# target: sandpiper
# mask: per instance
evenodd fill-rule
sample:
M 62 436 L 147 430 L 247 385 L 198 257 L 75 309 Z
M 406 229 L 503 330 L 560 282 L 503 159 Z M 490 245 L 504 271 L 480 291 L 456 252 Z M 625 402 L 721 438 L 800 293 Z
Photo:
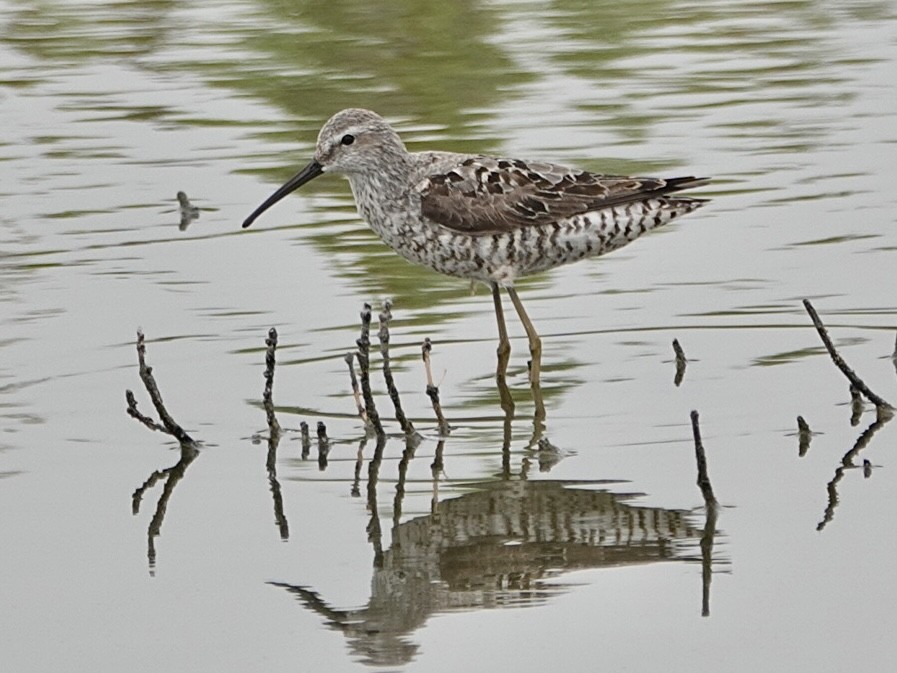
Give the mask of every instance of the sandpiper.
M 328 120 L 319 133 L 313 160 L 261 204 L 241 225 L 246 229 L 261 213 L 304 184 L 325 172 L 347 176 L 360 214 L 384 242 L 404 258 L 444 274 L 486 283 L 491 287 L 499 330 L 499 376 L 507 364 L 510 349 L 499 289 L 505 288 L 527 333 L 531 354 L 531 381 L 538 383 L 542 342 L 525 311 L 513 283 L 519 277 L 616 250 L 649 231 L 702 206 L 707 200 L 669 195 L 675 192 L 704 185 L 710 180 L 691 176 L 664 179 L 597 174 L 543 162 L 436 151 L 409 152 L 395 130 L 379 115 L 366 109 L 343 109 Z

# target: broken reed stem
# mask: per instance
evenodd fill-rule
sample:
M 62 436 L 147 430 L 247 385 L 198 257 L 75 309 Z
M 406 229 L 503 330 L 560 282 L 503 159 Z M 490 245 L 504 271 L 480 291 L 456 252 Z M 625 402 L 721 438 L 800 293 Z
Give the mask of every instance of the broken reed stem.
M 302 459 L 306 459 L 310 453 L 311 442 L 308 423 L 305 421 L 301 421 L 300 424 L 301 448 L 301 455 Z
M 672 346 L 675 354 L 675 360 L 676 370 L 674 380 L 674 385 L 678 387 L 681 383 L 683 379 L 687 364 L 687 359 L 678 339 L 674 338 L 672 342 Z
M 263 392 L 263 405 L 269 430 L 268 445 L 268 450 L 266 458 L 266 468 L 268 473 L 269 489 L 272 495 L 275 521 L 282 540 L 287 540 L 289 536 L 289 524 L 284 512 L 282 490 L 276 474 L 277 451 L 282 433 L 282 429 L 276 418 L 273 400 L 273 385 L 275 366 L 275 353 L 278 341 L 277 329 L 273 327 L 268 330 L 266 342 L 265 370 L 264 374 L 265 384 Z
M 863 413 L 865 404 L 861 393 L 852 383 L 849 388 L 851 399 L 851 417 L 850 421 L 852 426 L 858 425 L 858 424 Z
M 278 336 L 276 328 L 270 328 L 265 342 L 267 347 L 265 360 L 266 366 L 264 374 L 265 382 L 263 393 L 263 404 L 266 414 L 266 418 L 272 436 L 280 435 L 281 428 L 276 418 L 273 403 L 273 385 L 275 365 L 275 353 L 278 341 Z
M 137 408 L 137 403 L 132 390 L 126 390 L 127 413 L 133 418 L 142 423 L 151 430 L 167 433 L 166 429 L 161 425 L 157 423 L 152 419 L 142 414 Z
M 698 475 L 697 482 L 705 502 L 705 506 L 709 508 L 715 508 L 718 503 L 713 492 L 712 486 L 709 479 L 707 468 L 706 456 L 701 437 L 699 425 L 699 416 L 697 411 L 694 410 L 690 413 L 693 432 Z
M 386 300 L 383 305 L 383 309 L 379 315 L 379 329 L 378 333 L 384 378 L 390 398 L 394 406 L 396 418 L 406 436 L 411 436 L 414 432 L 413 424 L 406 416 L 402 408 L 398 390 L 392 372 L 389 351 L 390 336 L 389 331 L 389 323 L 392 318 L 390 301 Z
M 681 364 L 684 366 L 687 361 L 684 351 L 678 341 L 675 337 L 672 342 L 672 346 L 675 354 L 677 366 Z
M 327 466 L 327 459 L 330 449 L 330 441 L 327 435 L 326 424 L 322 421 L 318 421 L 316 430 L 318 450 L 318 463 L 321 470 L 325 469 Z
M 370 304 L 365 303 L 361 314 L 362 325 L 360 338 L 356 342 L 358 349 L 356 353 L 360 371 L 359 379 L 366 412 L 367 416 L 376 434 L 380 436 L 385 434 L 373 398 L 370 383 L 369 361 L 370 343 L 369 335 L 372 312 Z
M 142 331 L 138 329 L 136 346 L 138 355 L 140 377 L 161 420 L 161 425 L 152 421 L 147 417 L 137 412 L 136 401 L 130 391 L 126 391 L 126 397 L 128 404 L 128 414 L 148 426 L 174 436 L 182 444 L 195 444 L 193 440 L 170 415 L 165 407 L 159 390 L 152 373 L 152 368 L 145 363 L 145 339 Z
M 808 299 L 804 299 L 803 304 L 831 358 L 835 364 L 849 380 L 851 384 L 876 406 L 880 414 L 883 409 L 891 413 L 895 408 L 882 398 L 875 394 L 846 363 L 837 351 L 815 309 Z
M 349 369 L 351 385 L 358 415 L 364 422 L 366 427 L 370 427 L 370 423 L 368 419 L 362 399 L 356 375 L 353 364 L 355 355 L 352 353 L 347 353 L 344 359 Z
M 799 457 L 805 456 L 809 448 L 812 437 L 812 433 L 806 421 L 802 416 L 798 415 L 797 420 L 799 443 Z
M 432 349 L 432 343 L 429 338 L 425 338 L 422 347 L 422 358 L 424 363 L 427 381 L 426 392 L 431 401 L 436 416 L 440 434 L 444 435 L 448 435 L 451 429 L 442 412 L 439 396 L 439 392 L 438 388 L 433 382 L 430 360 L 430 353 Z

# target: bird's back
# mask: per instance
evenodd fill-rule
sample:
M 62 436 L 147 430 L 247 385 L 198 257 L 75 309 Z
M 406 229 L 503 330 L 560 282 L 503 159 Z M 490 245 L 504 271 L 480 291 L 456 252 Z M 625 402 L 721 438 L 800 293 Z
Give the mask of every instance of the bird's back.
M 667 179 L 595 174 L 548 163 L 441 152 L 408 153 L 408 187 L 412 198 L 403 201 L 399 212 L 361 208 L 369 222 L 384 241 L 404 257 L 449 275 L 508 284 L 520 276 L 539 272 L 588 257 L 598 256 L 626 245 L 643 234 L 703 205 L 705 200 L 679 196 L 674 193 L 706 184 L 708 179 L 691 177 Z

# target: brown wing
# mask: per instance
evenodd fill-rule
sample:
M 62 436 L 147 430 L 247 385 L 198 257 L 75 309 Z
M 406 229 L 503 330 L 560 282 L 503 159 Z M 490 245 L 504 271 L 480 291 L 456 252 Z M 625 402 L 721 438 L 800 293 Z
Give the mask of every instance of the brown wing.
M 479 234 L 503 233 L 520 227 L 549 224 L 572 216 L 706 184 L 709 179 L 689 177 L 666 179 L 603 175 L 570 169 L 551 164 L 478 157 L 470 157 L 448 170 L 429 176 L 417 186 L 421 196 L 422 216 L 457 232 Z

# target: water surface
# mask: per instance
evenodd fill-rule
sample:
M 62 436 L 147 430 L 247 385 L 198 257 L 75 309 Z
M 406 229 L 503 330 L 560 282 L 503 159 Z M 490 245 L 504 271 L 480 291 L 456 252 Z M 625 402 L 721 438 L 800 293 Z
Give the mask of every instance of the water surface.
M 895 424 L 878 425 L 870 405 L 853 422 L 847 383 L 828 358 L 800 302 L 811 298 L 844 356 L 873 389 L 894 404 L 895 254 L 895 7 L 887 2 L 538 3 L 257 2 L 0 3 L 0 196 L 0 532 L 0 661 L 4 670 L 405 670 L 638 670 L 642 671 L 887 670 L 894 657 L 896 535 L 890 521 L 897 490 L 889 459 Z M 437 148 L 545 159 L 612 173 L 715 175 L 710 206 L 614 254 L 523 281 L 520 294 L 543 337 L 544 429 L 526 382 L 526 339 L 511 320 L 513 417 L 503 413 L 494 380 L 495 328 L 488 291 L 409 265 L 385 248 L 356 216 L 347 185 L 337 178 L 319 178 L 243 232 L 242 218 L 310 157 L 319 127 L 336 109 L 366 106 L 393 120 L 411 149 Z M 355 348 L 361 305 L 393 298 L 392 357 L 403 405 L 424 439 L 412 451 L 401 438 L 379 370 L 371 380 L 390 438 L 379 448 L 356 415 L 343 354 Z M 137 375 L 137 327 L 147 334 L 147 355 L 169 410 L 201 446 L 195 454 L 127 417 L 123 391 L 132 388 L 143 413 L 153 409 Z M 272 455 L 261 400 L 266 336 L 271 325 L 279 331 L 274 397 L 284 434 Z M 696 480 L 689 411 L 697 408 L 720 515 L 709 527 Z M 433 367 L 452 434 L 440 441 L 425 386 L 419 343 L 433 339 Z M 178 190 L 199 208 L 199 218 L 179 229 Z M 690 359 L 682 384 L 674 385 L 673 337 Z M 322 420 L 331 439 L 325 467 L 319 459 L 315 428 Z M 799 456 L 798 414 L 815 430 L 805 455 Z M 301 422 L 311 425 L 311 447 L 303 459 Z

